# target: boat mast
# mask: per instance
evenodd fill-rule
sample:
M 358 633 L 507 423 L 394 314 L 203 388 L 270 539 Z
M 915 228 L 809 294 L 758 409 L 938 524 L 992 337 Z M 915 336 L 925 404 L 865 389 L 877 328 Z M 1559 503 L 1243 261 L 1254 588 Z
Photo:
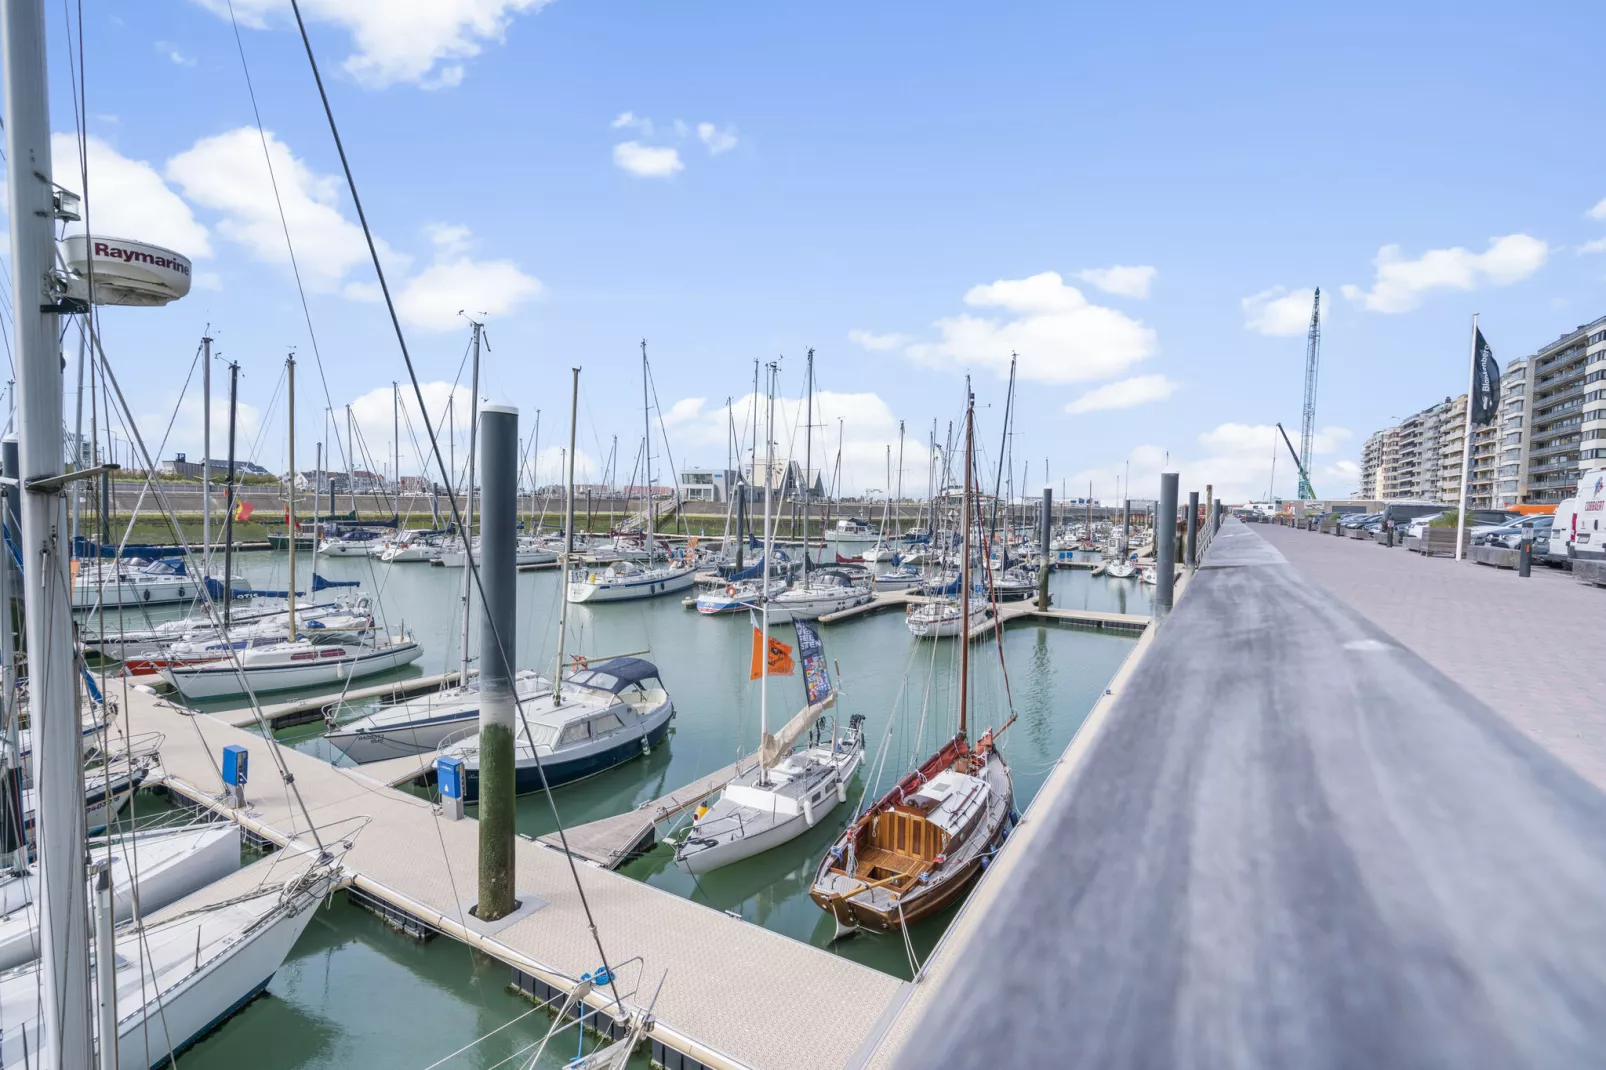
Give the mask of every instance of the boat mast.
M 644 425 L 643 460 L 645 469 L 647 493 L 647 521 L 646 526 L 648 553 L 648 570 L 655 566 L 656 530 L 655 500 L 650 456 L 651 450 L 650 407 L 648 400 L 648 380 L 647 343 L 644 337 L 641 342 L 643 377 L 643 403 Z
M 393 381 L 393 466 L 395 518 L 399 521 L 399 509 L 402 485 L 399 464 L 399 388 L 397 382 Z M 399 538 L 399 522 L 396 533 Z
M 293 353 L 286 358 L 287 381 L 288 437 L 288 458 L 290 473 L 287 510 L 288 544 L 288 581 L 287 599 L 289 612 L 288 639 L 293 642 L 297 639 L 296 622 L 296 546 L 297 542 L 295 498 L 295 362 Z M 316 519 L 317 499 L 315 489 L 315 512 L 314 531 L 317 529 Z M 321 479 L 321 472 L 315 474 L 315 478 Z
M 574 501 L 574 464 L 577 416 L 578 388 L 581 368 L 572 368 L 573 382 L 571 401 L 571 425 L 570 444 L 566 460 L 566 508 L 563 551 L 559 566 L 563 582 L 567 584 L 573 547 Z M 559 631 L 557 641 L 557 663 L 553 684 L 553 707 L 561 706 L 561 694 L 564 664 L 565 642 L 569 600 L 564 589 L 564 597 L 560 598 Z
M 347 429 L 347 435 L 345 443 L 345 456 L 348 472 L 348 489 L 350 494 L 352 507 L 352 518 L 355 523 L 359 517 L 355 473 L 355 439 L 352 432 L 353 424 L 351 407 L 348 403 L 345 407 Z
M 807 378 L 807 410 L 805 430 L 806 451 L 805 460 L 805 467 L 802 473 L 804 485 L 803 536 L 803 586 L 806 591 L 808 584 L 809 554 L 810 548 L 809 533 L 812 481 L 809 474 L 812 463 L 812 404 L 814 384 L 813 367 L 814 350 L 810 348 L 807 352 L 806 374 Z M 822 529 L 822 556 L 824 534 Z
M 470 658 L 470 616 L 473 570 L 470 566 L 470 547 L 474 522 L 475 455 L 477 446 L 478 402 L 482 324 L 472 320 L 472 357 L 470 430 L 467 469 L 468 481 L 465 519 L 466 529 L 461 535 L 465 560 L 461 597 L 462 623 L 460 644 L 459 685 L 467 684 Z
M 230 401 L 225 503 L 224 534 L 223 605 L 222 620 L 225 633 L 229 627 L 233 595 L 232 588 L 232 540 L 236 493 L 235 480 L 236 424 L 238 362 L 230 362 Z M 292 464 L 291 479 L 292 494 L 294 485 L 294 473 Z M 294 604 L 294 594 L 293 589 L 290 593 L 290 605 Z M 208 582 L 203 576 L 202 583 Z
M 212 547 L 211 530 L 211 489 L 210 466 L 211 431 L 211 348 L 213 339 L 204 333 L 202 340 L 203 356 L 203 450 L 202 469 L 203 539 L 202 568 L 203 578 L 209 574 L 210 556 Z M 80 389 L 78 405 L 79 418 L 81 424 L 82 398 L 83 341 L 81 335 L 80 374 Z M 75 466 L 82 466 L 82 449 L 79 443 L 79 436 L 75 434 L 75 445 L 78 455 L 75 459 Z M 73 534 L 77 535 L 77 502 L 80 495 L 74 494 L 74 517 Z
M 759 641 L 761 670 L 760 745 L 767 732 L 767 692 L 769 653 L 768 623 L 769 585 L 773 547 L 773 479 L 774 443 L 773 438 L 774 392 L 777 363 L 768 364 L 769 378 L 767 395 L 764 547 L 760 593 L 761 621 Z M 766 768 L 759 762 L 759 786 L 766 786 L 769 782 Z M 807 544 L 805 544 L 805 561 L 807 556 Z
M 33 722 L 40 914 L 39 1065 L 88 1068 L 92 1057 L 81 727 L 73 669 L 74 652 L 68 562 L 58 535 L 66 525 L 62 446 L 63 410 L 54 242 L 55 208 L 51 163 L 43 0 L 7 0 L 3 5 L 3 77 L 12 297 L 20 470 L 16 474 L 22 505 L 20 555 L 30 573 L 23 587 Z
M 966 721 L 968 697 L 970 636 L 969 615 L 970 596 L 971 496 L 973 433 L 973 400 L 967 376 L 967 405 L 965 435 L 964 484 L 961 514 L 962 518 L 962 547 L 960 621 L 960 682 L 959 705 L 959 735 L 962 739 L 966 734 Z
M 901 537 L 901 506 L 902 480 L 904 464 L 904 444 L 905 428 L 904 421 L 900 420 L 900 428 L 898 452 L 898 464 L 896 478 L 896 499 L 898 503 L 899 515 L 894 527 Z

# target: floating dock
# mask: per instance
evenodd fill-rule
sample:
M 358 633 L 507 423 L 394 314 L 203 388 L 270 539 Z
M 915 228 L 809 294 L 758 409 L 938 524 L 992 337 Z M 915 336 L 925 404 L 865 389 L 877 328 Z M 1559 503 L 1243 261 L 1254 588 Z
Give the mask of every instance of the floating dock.
M 162 732 L 162 784 L 178 796 L 237 821 L 247 830 L 280 846 L 313 849 L 309 819 L 325 842 L 345 847 L 343 862 L 353 893 L 382 908 L 401 925 L 442 932 L 507 964 L 521 985 L 534 981 L 564 991 L 600 965 L 568 857 L 536 840 L 519 836 L 515 850 L 515 887 L 522 909 L 503 921 L 484 925 L 468 914 L 474 903 L 478 848 L 477 822 L 447 820 L 430 801 L 388 787 L 368 769 L 339 768 L 284 746 L 279 749 L 301 803 L 281 781 L 263 738 L 212 716 L 178 709 L 153 694 L 130 689 L 122 712 L 131 733 Z M 842 1070 L 875 1045 L 892 1009 L 912 987 L 890 976 L 594 865 L 576 867 L 611 963 L 642 957 L 621 970 L 621 994 L 629 1010 L 645 1007 L 662 977 L 650 1042 L 656 1061 L 688 1070 Z M 240 744 L 253 754 L 246 807 L 237 809 L 224 802 L 218 766 L 223 745 Z M 587 1002 L 600 1012 L 609 998 L 598 991 Z
M 1148 616 L 1075 609 L 1038 609 L 1033 599 L 997 604 L 994 615 L 972 627 L 971 638 L 978 638 L 989 634 L 997 622 L 1007 623 L 1026 618 L 1031 618 L 1083 626 L 1096 630 L 1110 630 L 1139 634 L 1146 629 L 1150 621 Z M 906 591 L 877 593 L 866 603 L 819 617 L 822 624 L 831 624 L 892 609 L 938 600 Z

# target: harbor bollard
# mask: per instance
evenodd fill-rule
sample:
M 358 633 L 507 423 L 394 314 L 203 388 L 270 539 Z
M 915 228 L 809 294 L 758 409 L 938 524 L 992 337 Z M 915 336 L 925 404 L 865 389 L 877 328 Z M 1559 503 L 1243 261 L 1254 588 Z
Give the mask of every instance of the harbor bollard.
M 1198 517 L 1199 495 L 1197 491 L 1190 491 L 1188 497 L 1188 504 L 1185 535 L 1185 565 L 1191 569 L 1197 567 L 1198 523 Z
M 1526 522 L 1521 525 L 1522 531 L 1519 547 L 1518 576 L 1525 578 L 1530 577 L 1533 537 L 1533 526 L 1531 522 Z

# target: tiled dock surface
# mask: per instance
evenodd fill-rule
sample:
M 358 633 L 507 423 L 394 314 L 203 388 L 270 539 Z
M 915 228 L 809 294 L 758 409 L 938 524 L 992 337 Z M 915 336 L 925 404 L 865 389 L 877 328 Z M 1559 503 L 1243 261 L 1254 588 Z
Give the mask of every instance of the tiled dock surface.
M 609 959 L 615 965 L 637 954 L 644 958 L 642 1004 L 667 970 L 655 1012 L 665 1037 L 682 1036 L 723 1057 L 724 1066 L 837 1070 L 849 1062 L 904 985 L 897 979 L 613 873 L 581 864 L 577 867 Z M 313 757 L 281 749 L 312 820 L 327 841 L 351 841 L 344 863 L 365 891 L 379 894 L 423 919 L 476 928 L 466 912 L 474 899 L 477 823 L 443 821 L 423 799 L 390 789 L 354 770 L 337 769 Z M 209 716 L 186 716 L 152 696 L 130 691 L 125 712 L 132 732 L 163 732 L 162 759 L 170 784 L 191 797 L 216 797 L 222 790 L 215 759 L 226 743 L 244 744 L 251 752 L 246 818 L 253 825 L 309 846 L 308 826 L 274 769 L 265 740 Z M 600 965 L 564 855 L 521 837 L 516 854 L 518 894 L 538 897 L 548 904 L 492 935 L 505 961 L 573 978 Z M 621 971 L 623 993 L 635 981 L 636 965 Z
M 1606 787 L 1606 591 L 1578 584 L 1567 573 L 1536 565 L 1526 580 L 1509 571 L 1446 558 L 1426 558 L 1403 549 L 1272 525 L 1253 525 L 1253 530 L 1281 552 L 1299 571 L 1476 696 L 1595 785 Z

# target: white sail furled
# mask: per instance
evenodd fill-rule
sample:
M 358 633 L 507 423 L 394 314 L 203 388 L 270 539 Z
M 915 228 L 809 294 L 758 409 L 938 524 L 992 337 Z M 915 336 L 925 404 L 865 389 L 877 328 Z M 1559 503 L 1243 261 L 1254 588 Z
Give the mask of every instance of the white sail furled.
M 773 767 L 817 721 L 824 711 L 834 705 L 836 695 L 834 691 L 820 703 L 807 706 L 784 725 L 777 734 L 764 733 L 759 751 L 759 760 L 765 768 Z

